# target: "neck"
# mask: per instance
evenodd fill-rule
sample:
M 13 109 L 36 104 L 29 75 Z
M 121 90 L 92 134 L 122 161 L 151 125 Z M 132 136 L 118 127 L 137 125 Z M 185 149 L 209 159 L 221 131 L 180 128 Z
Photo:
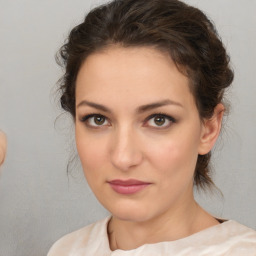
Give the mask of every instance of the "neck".
M 137 222 L 121 220 L 114 216 L 111 219 L 108 226 L 109 241 L 111 250 L 121 249 L 124 250 L 131 250 L 143 245 L 157 243 L 165 241 L 174 241 L 188 236 L 207 228 L 218 224 L 218 221 L 202 209 L 193 199 L 188 203 L 183 204 L 171 211 L 168 211 L 157 217 L 143 222 Z

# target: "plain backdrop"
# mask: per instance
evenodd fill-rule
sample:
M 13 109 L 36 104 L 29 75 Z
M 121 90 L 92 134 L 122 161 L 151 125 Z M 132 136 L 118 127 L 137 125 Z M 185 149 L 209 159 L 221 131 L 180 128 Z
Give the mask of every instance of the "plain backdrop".
M 101 218 L 108 214 L 98 203 L 87 185 L 78 161 L 73 163 L 71 175 L 67 175 L 66 166 L 70 155 L 74 154 L 73 127 L 67 114 L 57 118 L 61 112 L 58 104 L 55 84 L 62 72 L 55 62 L 54 55 L 63 42 L 72 27 L 82 21 L 86 12 L 101 2 L 90 0 L 74 0 L 70 1 L 56 0 L 37 1 L 33 0 L 22 0 L 8 1 L 0 0 L 0 128 L 4 130 L 8 137 L 8 152 L 5 164 L 1 167 L 0 188 L 0 256 L 44 256 L 54 242 L 63 235 Z M 197 6 L 206 12 L 214 22 L 230 54 L 235 74 L 235 80 L 232 88 L 227 95 L 232 107 L 220 140 L 214 151 L 214 181 L 223 194 L 223 198 L 219 193 L 197 194 L 198 201 L 211 213 L 220 217 L 236 220 L 256 230 L 256 109 L 255 63 L 256 57 L 256 14 L 256 0 L 186 0 L 187 3 Z

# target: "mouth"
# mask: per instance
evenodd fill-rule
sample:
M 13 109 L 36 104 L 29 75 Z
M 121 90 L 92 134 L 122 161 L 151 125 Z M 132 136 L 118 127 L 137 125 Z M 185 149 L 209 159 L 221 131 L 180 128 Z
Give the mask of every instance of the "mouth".
M 152 183 L 145 182 L 138 180 L 131 179 L 127 180 L 114 180 L 108 181 L 109 184 L 114 191 L 120 194 L 128 195 L 130 194 L 134 194 L 142 190 L 151 184 Z

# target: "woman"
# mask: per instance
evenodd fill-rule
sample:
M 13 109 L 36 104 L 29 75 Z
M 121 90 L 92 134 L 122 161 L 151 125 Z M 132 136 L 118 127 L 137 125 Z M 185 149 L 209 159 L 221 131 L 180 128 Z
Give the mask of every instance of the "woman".
M 61 48 L 60 55 L 66 70 L 61 86 L 62 95 L 61 100 L 62 107 L 74 117 L 77 149 L 87 181 L 100 203 L 111 213 L 110 217 L 68 235 L 58 241 L 49 252 L 48 256 L 63 255 L 207 255 L 256 255 L 256 232 L 233 221 L 226 221 L 215 218 L 199 206 L 194 199 L 193 190 L 194 185 L 204 189 L 213 186 L 209 171 L 210 152 L 218 137 L 225 108 L 222 99 L 226 88 L 230 86 L 233 79 L 233 74 L 229 66 L 229 59 L 213 25 L 201 11 L 176 0 L 116 0 L 92 10 L 86 17 L 84 22 L 73 29 L 66 44 Z
M 0 130 L 0 167 L 4 162 L 6 154 L 7 142 L 5 134 Z

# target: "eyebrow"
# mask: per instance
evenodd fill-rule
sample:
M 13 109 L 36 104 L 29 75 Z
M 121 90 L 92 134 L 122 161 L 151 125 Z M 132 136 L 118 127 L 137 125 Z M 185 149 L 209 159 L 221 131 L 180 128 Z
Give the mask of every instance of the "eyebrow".
M 103 105 L 95 103 L 85 100 L 81 101 L 76 107 L 78 108 L 82 106 L 88 106 L 101 110 L 105 112 L 111 112 L 111 110 Z
M 138 107 L 136 110 L 137 113 L 142 113 L 156 108 L 168 105 L 173 105 L 181 107 L 184 107 L 178 102 L 176 102 L 169 99 L 166 99 L 161 101 L 143 105 Z M 103 105 L 92 102 L 86 100 L 82 100 L 76 107 L 78 108 L 82 106 L 89 106 L 97 109 L 108 113 L 112 113 L 112 111 L 110 109 Z
M 164 100 L 157 102 L 152 103 L 144 105 L 141 106 L 137 108 L 136 112 L 140 113 L 151 110 L 155 108 L 156 108 L 168 105 L 173 105 L 181 107 L 183 107 L 180 103 L 173 101 L 169 99 L 165 99 L 167 100 Z

